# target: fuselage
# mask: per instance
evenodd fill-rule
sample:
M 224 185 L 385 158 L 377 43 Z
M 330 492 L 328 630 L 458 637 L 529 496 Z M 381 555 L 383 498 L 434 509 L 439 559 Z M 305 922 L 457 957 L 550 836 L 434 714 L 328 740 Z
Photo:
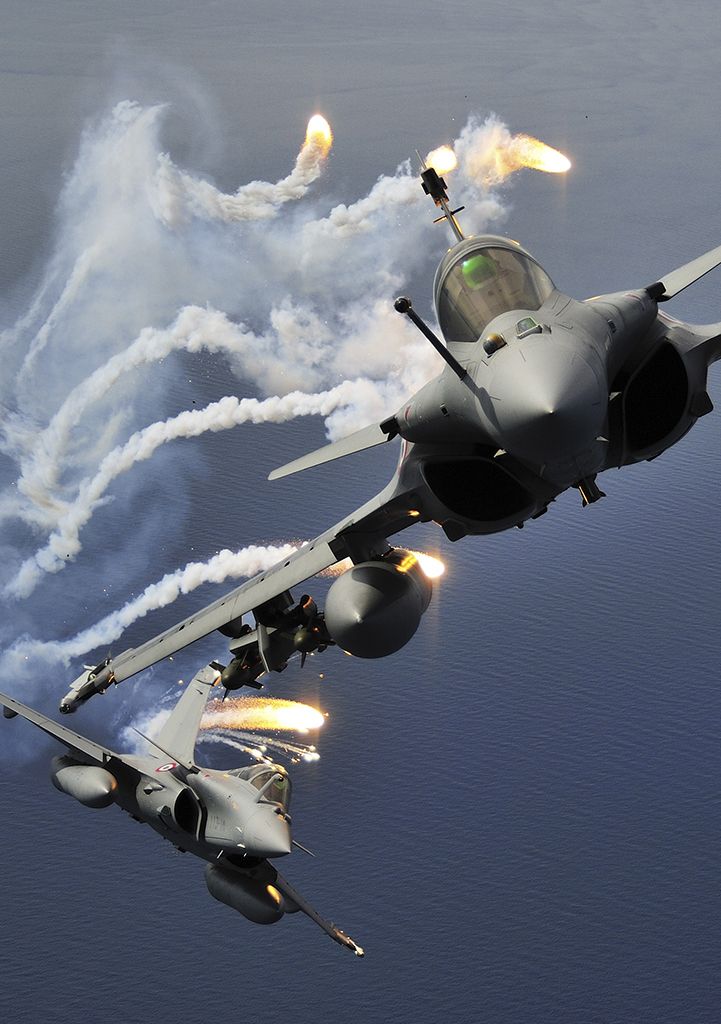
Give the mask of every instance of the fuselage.
M 286 771 L 280 766 L 263 763 L 226 771 L 207 768 L 188 770 L 172 760 L 138 756 L 110 759 L 105 769 L 117 782 L 106 803 L 114 802 L 136 819 L 151 826 L 157 833 L 177 847 L 208 861 L 231 857 L 235 860 L 276 858 L 291 853 L 290 817 L 288 813 L 291 785 Z M 73 764 L 73 759 L 65 755 L 54 763 L 54 775 Z M 88 773 L 97 772 L 97 768 L 80 768 Z

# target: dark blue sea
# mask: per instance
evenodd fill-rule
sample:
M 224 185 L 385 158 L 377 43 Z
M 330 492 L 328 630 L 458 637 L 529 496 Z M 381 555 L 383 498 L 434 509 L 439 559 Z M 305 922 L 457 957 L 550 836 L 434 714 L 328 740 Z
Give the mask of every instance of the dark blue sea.
M 0 1021 L 56 1024 L 230 1021 L 363 1024 L 714 1024 L 721 1007 L 720 420 L 711 414 L 662 459 L 604 476 L 605 499 L 586 510 L 572 492 L 523 530 L 450 544 L 433 525 L 418 528 L 412 544 L 441 555 L 447 567 L 417 636 L 399 655 L 371 663 L 330 651 L 269 680 L 271 694 L 317 704 L 330 716 L 318 739 L 320 762 L 294 766 L 294 833 L 317 857 L 295 852 L 282 867 L 295 886 L 367 950 L 358 961 L 299 915 L 261 929 L 210 898 L 200 864 L 115 810 L 89 811 L 51 788 L 48 765 L 58 747 L 20 721 L 0 721 Z M 0 368 L 0 551 L 4 586 L 47 539 L 46 519 L 16 516 L 20 460 L 37 456 L 39 437 L 75 386 L 147 328 L 166 330 L 184 304 L 216 309 L 261 335 L 271 307 L 300 325 L 287 344 L 244 363 L 222 352 L 177 350 L 124 376 L 72 428 L 54 495 L 63 502 L 111 449 L 142 426 L 224 397 L 274 394 L 279 354 L 290 363 L 280 389 L 316 391 L 349 377 L 380 376 L 379 339 L 363 327 L 374 303 L 403 285 L 428 316 L 433 272 L 449 241 L 430 204 L 377 210 L 370 225 L 308 258 L 301 221 L 368 196 L 378 178 L 492 113 L 512 132 L 528 132 L 568 153 L 575 166 L 565 179 L 523 170 L 493 189 L 498 211 L 483 223 L 523 242 L 566 293 L 578 298 L 647 284 L 720 242 L 721 21 L 711 3 L 468 3 L 228 2 L 2 2 L 0 45 L 2 364 Z M 321 417 L 247 425 L 172 442 L 116 479 L 80 534 L 82 547 L 61 571 L 44 573 L 30 596 L 5 596 L 0 623 L 0 687 L 50 713 L 87 656 L 7 659 L 19 640 L 66 641 L 190 561 L 204 562 L 222 549 L 312 537 L 381 488 L 392 471 L 396 451 L 378 450 L 270 485 L 269 470 L 325 442 Z M 321 178 L 276 217 L 235 228 L 191 218 L 159 235 L 142 217 L 144 169 L 166 152 L 174 167 L 227 193 L 252 180 L 275 182 L 290 172 L 309 117 L 318 108 L 334 126 L 335 145 Z M 117 748 L 127 726 L 157 707 L 169 687 L 226 649 L 217 635 L 88 704 L 68 724 Z M 236 584 L 205 584 L 131 624 L 112 650 L 136 645 Z M 675 300 L 668 312 L 699 324 L 721 320 L 719 272 Z M 117 147 L 107 119 L 123 100 L 136 103 L 137 135 Z M 238 751 L 204 744 L 199 754 L 217 766 L 244 763 Z M 152 130 L 137 113 L 166 103 Z M 721 407 L 721 376 L 712 369 L 709 392 Z

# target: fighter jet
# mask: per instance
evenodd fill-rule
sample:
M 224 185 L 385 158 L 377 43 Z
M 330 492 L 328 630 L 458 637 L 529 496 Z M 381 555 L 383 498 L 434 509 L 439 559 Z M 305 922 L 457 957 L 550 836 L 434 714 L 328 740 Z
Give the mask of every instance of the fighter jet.
M 465 238 L 449 203 L 446 183 L 431 166 L 421 174 L 422 184 L 451 228 L 456 239 L 439 264 L 433 288 L 435 309 L 443 340 L 417 315 L 408 296 L 396 299 L 396 310 L 413 321 L 445 361 L 444 370 L 385 420 L 302 457 L 269 475 L 274 479 L 398 439 L 401 451 L 394 477 L 380 493 L 284 561 L 137 648 L 128 650 L 79 675 L 59 707 L 64 712 L 217 629 L 231 638 L 231 660 L 221 675 L 227 689 L 256 684 L 262 674 L 284 669 L 296 651 L 303 656 L 334 644 L 359 657 L 380 658 L 401 649 L 417 631 L 433 588 L 413 552 L 391 547 L 388 538 L 418 522 L 436 522 L 450 541 L 523 526 L 546 513 L 558 494 L 575 487 L 586 507 L 605 497 L 596 480 L 599 472 L 658 457 L 713 408 L 706 387 L 708 368 L 721 354 L 721 324 L 691 326 L 669 316 L 659 307 L 721 263 L 721 246 L 642 287 L 580 301 L 561 292 L 541 265 L 516 241 L 491 234 Z M 344 558 L 352 563 L 330 588 L 322 612 L 308 595 L 295 602 L 291 589 Z
M 253 923 L 272 924 L 288 913 L 303 912 L 321 927 L 334 941 L 363 957 L 363 949 L 335 925 L 322 918 L 269 861 L 290 853 L 293 844 L 289 808 L 292 784 L 285 768 L 265 761 L 225 772 L 199 766 L 194 759 L 195 743 L 208 694 L 219 679 L 220 669 L 211 663 L 195 675 L 156 738 L 148 741 L 149 753 L 144 756 L 117 753 L 74 732 L 2 693 L 0 699 L 6 719 L 22 716 L 67 747 L 69 753 L 53 758 L 51 779 L 56 788 L 91 808 L 103 808 L 115 803 L 138 821 L 146 823 L 182 852 L 190 852 L 208 862 L 205 872 L 206 884 L 213 898 L 233 908 Z

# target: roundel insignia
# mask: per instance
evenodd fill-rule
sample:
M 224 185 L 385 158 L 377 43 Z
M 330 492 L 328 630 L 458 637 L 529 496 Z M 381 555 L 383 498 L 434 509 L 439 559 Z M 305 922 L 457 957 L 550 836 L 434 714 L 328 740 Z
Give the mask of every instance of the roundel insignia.
M 156 768 L 156 772 L 167 772 L 172 770 L 178 767 L 178 763 L 171 761 L 160 766 Z

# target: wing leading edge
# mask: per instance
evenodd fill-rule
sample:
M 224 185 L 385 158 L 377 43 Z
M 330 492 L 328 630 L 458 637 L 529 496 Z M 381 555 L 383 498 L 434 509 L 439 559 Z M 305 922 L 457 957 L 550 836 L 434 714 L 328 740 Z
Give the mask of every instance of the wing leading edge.
M 667 301 L 703 277 L 721 264 L 721 245 L 698 257 L 686 264 L 671 271 L 654 284 L 650 285 L 647 289 L 652 298 L 659 302 Z
M 397 436 L 397 428 L 393 419 L 382 424 L 369 426 L 353 433 L 339 441 L 326 445 L 272 471 L 267 478 L 272 481 L 352 454 L 360 452 L 387 442 Z
M 59 741 L 71 750 L 93 760 L 102 765 L 111 759 L 121 757 L 117 753 L 80 735 L 20 702 L 0 692 L 0 702 L 6 709 L 12 713 L 11 717 L 18 715 L 29 721 L 47 734 Z

